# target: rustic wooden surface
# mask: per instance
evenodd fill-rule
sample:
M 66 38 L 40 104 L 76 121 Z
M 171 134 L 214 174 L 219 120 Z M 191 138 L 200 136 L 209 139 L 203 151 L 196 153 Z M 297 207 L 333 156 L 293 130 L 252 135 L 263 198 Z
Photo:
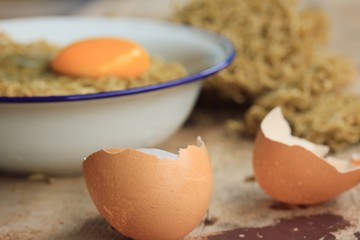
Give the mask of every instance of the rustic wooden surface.
M 257 229 L 279 223 L 280 219 L 304 216 L 336 216 L 334 221 L 342 226 L 331 234 L 326 235 L 323 239 L 360 239 L 360 186 L 354 188 L 335 199 L 320 205 L 308 207 L 298 206 L 284 206 L 273 201 L 262 191 L 253 179 L 251 160 L 252 150 L 252 140 L 244 139 L 228 134 L 224 126 L 224 120 L 228 117 L 239 114 L 239 109 L 215 109 L 211 110 L 198 107 L 194 111 L 190 118 L 181 130 L 159 148 L 175 152 L 181 147 L 194 143 L 196 136 L 200 135 L 206 143 L 211 156 L 214 172 L 214 191 L 208 217 L 211 221 L 197 227 L 186 239 L 191 239 L 211 233 L 243 227 Z M 41 180 L 30 180 L 23 177 L 11 176 L 5 173 L 0 173 L 0 240 L 27 239 L 84 239 L 88 240 L 125 239 L 108 225 L 99 215 L 89 197 L 82 176 L 51 179 L 47 181 Z M 360 54 L 359 50 L 360 40 L 360 2 L 355 0 L 335 1 L 322 1 L 304 1 L 304 5 L 315 5 L 323 8 L 331 15 L 333 28 L 331 46 L 334 50 L 352 57 L 359 67 L 360 61 Z M 163 18 L 168 15 L 171 8 L 171 0 L 155 0 L 149 1 L 133 0 L 129 1 L 123 0 L 102 0 L 85 2 L 70 14 L 85 15 L 114 15 Z M 341 154 L 347 156 L 352 151 L 360 151 L 360 146 L 355 147 Z M 256 240 L 264 237 L 258 234 Z M 240 238 L 244 236 L 241 234 L 236 235 Z M 294 227 L 294 231 L 300 230 Z M 306 239 L 318 239 L 310 237 Z

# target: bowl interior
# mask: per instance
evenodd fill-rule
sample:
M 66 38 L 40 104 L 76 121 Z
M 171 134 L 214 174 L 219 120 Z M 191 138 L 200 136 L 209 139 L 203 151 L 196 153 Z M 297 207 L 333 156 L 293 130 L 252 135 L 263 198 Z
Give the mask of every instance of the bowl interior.
M 111 18 L 87 17 L 40 17 L 38 18 L 20 19 L 0 21 L 0 30 L 8 34 L 17 41 L 24 42 L 33 41 L 41 39 L 61 45 L 65 45 L 80 39 L 96 37 L 116 36 L 126 38 L 135 41 L 143 46 L 152 54 L 160 56 L 165 59 L 178 61 L 185 65 L 190 74 L 202 71 L 213 66 L 229 57 L 233 52 L 231 44 L 219 36 L 196 28 L 151 19 Z
M 176 79 L 169 82 L 133 89 L 116 91 L 96 94 L 90 94 L 49 97 L 0 97 L 0 102 L 35 102 L 58 101 L 71 101 L 125 95 L 165 88 L 197 80 L 210 75 L 220 70 L 228 65 L 233 60 L 235 53 L 233 46 L 228 40 L 216 34 L 207 31 L 192 27 L 153 19 L 125 18 L 85 17 L 38 17 L 36 18 L 13 19 L 0 21 L 0 31 L 5 33 L 17 41 L 25 43 L 42 39 L 59 45 L 60 47 L 81 39 L 97 37 L 122 37 L 137 42 L 147 49 L 150 54 L 158 56 L 165 60 L 176 61 L 182 63 L 187 68 L 189 75 L 181 79 Z

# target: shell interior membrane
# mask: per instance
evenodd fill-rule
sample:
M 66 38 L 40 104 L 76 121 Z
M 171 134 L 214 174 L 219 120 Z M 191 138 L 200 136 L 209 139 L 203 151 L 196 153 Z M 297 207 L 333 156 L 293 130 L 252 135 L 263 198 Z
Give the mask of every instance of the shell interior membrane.
M 178 159 L 178 155 L 174 154 L 173 153 L 158 149 L 152 148 L 138 148 L 140 149 L 135 149 L 137 150 L 143 153 L 144 153 L 155 156 L 160 159 L 162 160 L 167 159 L 176 160 Z
M 261 128 L 265 136 L 270 139 L 274 141 L 279 142 L 291 146 L 297 145 L 302 147 L 312 152 L 316 155 L 320 157 L 324 157 L 325 155 L 329 153 L 329 147 L 325 145 L 315 144 L 305 139 L 299 138 L 291 135 L 291 129 L 289 123 L 287 122 L 282 114 L 280 107 L 276 107 L 265 117 L 261 124 Z
M 281 110 L 281 107 L 276 107 L 265 117 L 261 124 L 261 129 L 265 136 L 271 140 L 290 146 L 300 146 L 311 152 L 337 169 L 340 173 L 344 173 L 360 169 L 360 166 L 354 166 L 351 161 L 336 158 L 332 156 L 326 156 L 329 152 L 330 148 L 326 145 L 316 144 L 309 141 L 305 139 L 296 137 L 291 135 L 291 129 L 289 124 L 284 117 Z

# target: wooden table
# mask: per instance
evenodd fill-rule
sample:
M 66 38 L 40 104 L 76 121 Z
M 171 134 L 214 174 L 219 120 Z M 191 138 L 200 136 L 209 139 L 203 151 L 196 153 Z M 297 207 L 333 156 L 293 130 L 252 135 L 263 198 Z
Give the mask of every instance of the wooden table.
M 360 186 L 356 187 L 337 198 L 320 205 L 308 207 L 302 206 L 288 206 L 275 202 L 264 193 L 253 178 L 251 158 L 253 141 L 228 134 L 224 125 L 225 118 L 241 114 L 241 109 L 209 109 L 197 107 L 186 124 L 170 139 L 158 147 L 170 151 L 177 152 L 178 148 L 194 143 L 196 136 L 200 135 L 206 143 L 212 160 L 214 175 L 214 192 L 207 220 L 196 228 L 186 239 L 196 239 L 215 232 L 237 229 L 220 237 L 214 237 L 208 239 L 281 239 L 281 231 L 290 231 L 293 236 L 303 236 L 295 239 L 355 239 L 360 239 Z M 81 176 L 51 179 L 51 181 L 32 180 L 0 173 L 0 240 L 29 239 L 76 239 L 81 240 L 126 239 L 108 225 L 98 213 L 90 199 Z M 332 16 L 333 26 L 331 48 L 353 58 L 359 65 L 360 59 L 359 45 L 360 41 L 360 2 L 355 0 L 333 1 L 305 1 L 304 5 L 315 4 L 324 8 Z M 70 14 L 83 15 L 101 15 L 105 14 L 163 18 L 169 14 L 170 0 L 137 1 L 113 0 L 85 2 Z M 354 149 L 360 151 L 360 145 Z

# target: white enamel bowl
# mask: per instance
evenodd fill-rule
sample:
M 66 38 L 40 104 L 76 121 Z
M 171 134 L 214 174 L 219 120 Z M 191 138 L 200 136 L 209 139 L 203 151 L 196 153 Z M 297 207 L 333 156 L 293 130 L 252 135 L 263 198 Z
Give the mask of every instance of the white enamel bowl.
M 0 97 L 0 170 L 4 171 L 25 173 L 38 172 L 50 174 L 73 174 L 80 173 L 82 159 L 91 153 L 102 148 L 123 147 L 141 148 L 155 146 L 168 138 L 180 128 L 192 110 L 202 85 L 202 79 L 219 71 L 231 62 L 235 54 L 232 44 L 221 36 L 191 27 L 154 20 L 146 19 L 83 17 L 44 17 L 36 18 L 6 20 L 0 21 L 0 31 L 4 31 L 17 41 L 27 42 L 42 38 L 54 43 L 64 45 L 79 39 L 98 36 L 117 36 L 130 39 L 143 45 L 150 54 L 155 54 L 169 60 L 175 60 L 184 64 L 190 74 L 186 77 L 161 84 L 127 90 L 81 95 L 41 97 Z

